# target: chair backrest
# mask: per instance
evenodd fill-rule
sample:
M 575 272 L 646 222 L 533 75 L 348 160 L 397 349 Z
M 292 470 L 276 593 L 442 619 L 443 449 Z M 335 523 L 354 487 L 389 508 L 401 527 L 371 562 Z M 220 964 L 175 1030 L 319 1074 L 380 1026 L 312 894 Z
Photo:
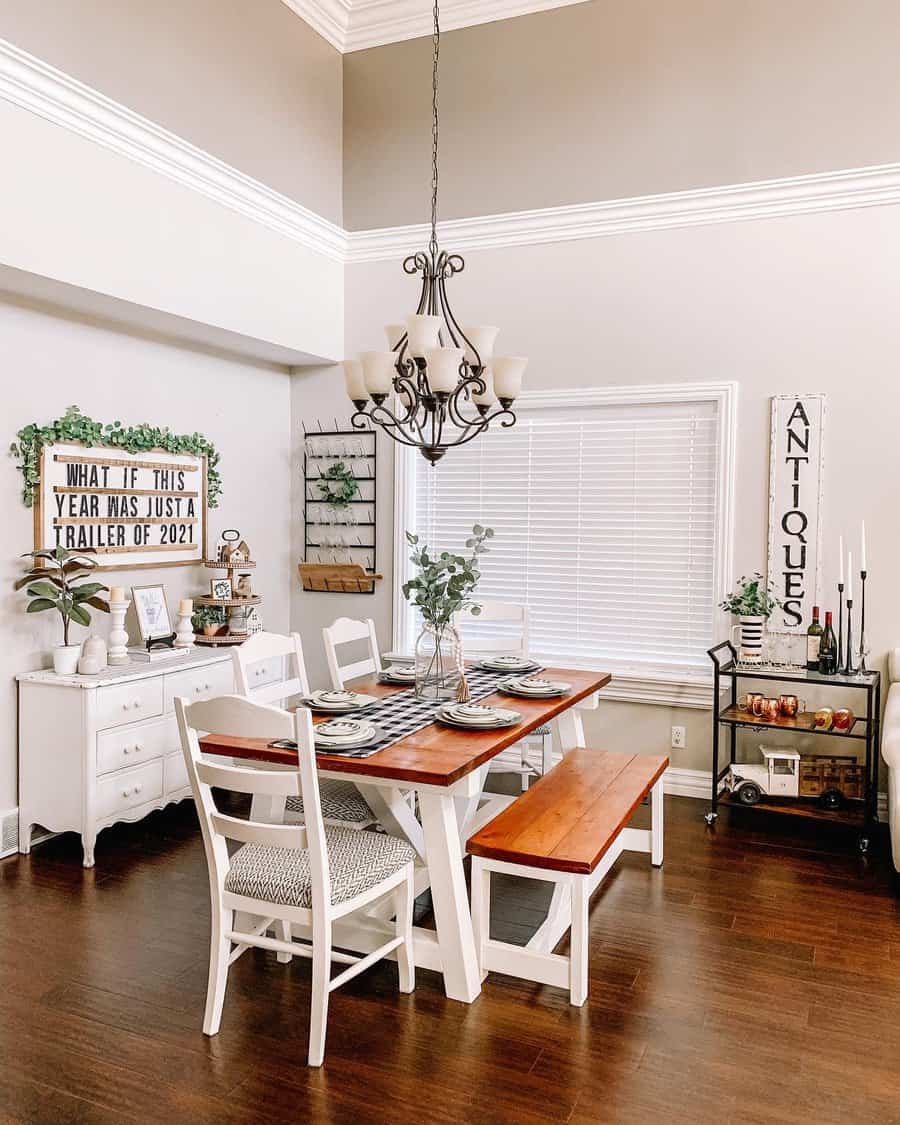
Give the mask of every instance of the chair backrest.
M 296 632 L 287 636 L 266 632 L 260 632 L 252 636 L 242 644 L 231 648 L 236 690 L 238 694 L 262 703 L 277 702 L 283 706 L 292 696 L 308 696 L 309 686 L 300 636 Z M 284 678 L 278 682 L 254 685 L 254 672 L 261 671 L 250 666 L 269 659 L 287 661 Z
M 214 909 L 219 907 L 229 866 L 226 839 L 272 847 L 305 848 L 309 854 L 313 912 L 323 911 L 331 901 L 330 877 L 320 799 L 311 713 L 303 707 L 292 713 L 231 694 L 195 703 L 176 696 L 174 704 L 187 770 L 200 821 L 208 863 Z M 203 760 L 199 745 L 199 732 L 267 740 L 294 739 L 298 748 L 298 769 L 280 771 L 231 765 Z M 273 824 L 230 816 L 219 811 L 212 796 L 212 787 L 248 794 L 282 797 L 302 796 L 305 825 Z
M 342 691 L 346 682 L 361 676 L 380 673 L 382 669 L 374 623 L 371 619 L 355 620 L 344 617 L 338 619 L 323 629 L 324 646 L 333 688 Z M 345 665 L 340 665 L 336 650 L 339 645 L 361 641 L 366 641 L 369 654 L 367 658 Z
M 528 607 L 524 605 L 494 601 L 480 602 L 481 612 L 477 616 L 469 609 L 465 609 L 456 614 L 455 623 L 463 638 L 463 651 L 465 656 L 482 657 L 501 654 L 529 657 L 529 645 Z M 487 635 L 483 634 L 478 626 L 496 624 L 501 627 L 492 635 L 490 629 L 486 630 Z

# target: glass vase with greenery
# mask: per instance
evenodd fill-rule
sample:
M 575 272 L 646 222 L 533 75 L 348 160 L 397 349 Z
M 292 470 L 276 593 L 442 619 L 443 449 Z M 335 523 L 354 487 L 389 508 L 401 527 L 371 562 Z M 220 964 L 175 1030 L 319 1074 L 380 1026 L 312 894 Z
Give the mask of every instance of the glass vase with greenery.
M 423 626 L 415 647 L 416 681 L 416 694 L 421 698 L 440 700 L 456 698 L 463 682 L 463 666 L 460 636 L 453 623 L 455 615 L 466 608 L 476 615 L 480 614 L 480 606 L 471 598 L 480 580 L 479 557 L 489 551 L 486 541 L 494 536 L 494 530 L 475 524 L 465 546 L 470 554 L 433 553 L 427 545 L 420 545 L 418 536 L 407 531 L 406 538 L 413 551 L 410 558 L 418 573 L 403 585 L 404 596 L 421 614 Z

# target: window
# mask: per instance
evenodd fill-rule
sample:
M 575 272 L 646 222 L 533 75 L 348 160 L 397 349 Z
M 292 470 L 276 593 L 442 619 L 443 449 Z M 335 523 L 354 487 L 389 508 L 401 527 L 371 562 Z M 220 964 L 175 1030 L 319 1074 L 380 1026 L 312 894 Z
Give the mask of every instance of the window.
M 475 521 L 496 529 L 482 565 L 481 598 L 525 602 L 530 608 L 531 649 L 536 657 L 549 662 L 681 679 L 708 674 L 707 651 L 720 629 L 715 606 L 729 576 L 729 532 L 735 385 L 731 383 L 525 394 L 518 404 L 515 428 L 491 430 L 449 454 L 433 469 L 414 451 L 398 448 L 395 648 L 411 652 L 420 625 L 399 590 L 408 573 L 408 553 L 402 531 L 410 528 L 434 548 L 460 550 Z

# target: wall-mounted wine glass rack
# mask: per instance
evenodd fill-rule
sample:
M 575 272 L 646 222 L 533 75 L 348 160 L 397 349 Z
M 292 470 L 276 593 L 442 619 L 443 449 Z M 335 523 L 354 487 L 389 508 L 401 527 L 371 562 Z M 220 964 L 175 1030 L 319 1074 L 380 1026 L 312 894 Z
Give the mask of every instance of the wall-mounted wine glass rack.
M 376 514 L 377 443 L 375 430 L 338 429 L 335 422 L 335 429 L 304 429 L 304 451 L 303 472 L 305 488 L 305 524 L 304 561 L 311 564 L 348 565 L 361 566 L 368 574 L 376 573 Z M 353 473 L 358 485 L 357 495 L 342 506 L 333 506 L 323 499 L 319 485 L 329 468 L 341 462 Z M 360 592 L 373 593 L 374 583 L 360 583 Z M 348 592 L 345 588 L 328 592 Z M 331 481 L 332 491 L 336 490 L 336 483 Z

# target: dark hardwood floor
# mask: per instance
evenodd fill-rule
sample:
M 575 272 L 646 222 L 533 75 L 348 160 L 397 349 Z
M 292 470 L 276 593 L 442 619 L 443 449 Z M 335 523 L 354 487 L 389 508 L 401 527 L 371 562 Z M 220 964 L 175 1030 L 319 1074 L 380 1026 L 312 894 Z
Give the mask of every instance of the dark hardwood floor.
M 591 994 L 584 1009 L 572 1009 L 562 991 L 491 976 L 474 1006 L 445 1000 L 437 975 L 419 970 L 415 994 L 399 995 L 394 966 L 380 965 L 332 996 L 324 1069 L 306 1068 L 309 962 L 278 965 L 273 954 L 250 951 L 232 969 L 220 1036 L 208 1041 L 199 1031 L 207 971 L 208 881 L 196 819 L 189 803 L 101 834 L 96 870 L 83 872 L 75 838 L 66 835 L 0 865 L 0 1123 L 239 1122 L 546 1122 L 839 1123 L 900 1123 L 900 912 L 885 851 L 864 864 L 844 836 L 821 839 L 809 825 L 722 818 L 714 832 L 705 829 L 700 801 L 667 798 L 666 867 L 653 872 L 645 857 L 624 857 L 591 904 Z M 541 918 L 544 887 L 507 879 L 497 892 L 496 934 L 523 942 Z

